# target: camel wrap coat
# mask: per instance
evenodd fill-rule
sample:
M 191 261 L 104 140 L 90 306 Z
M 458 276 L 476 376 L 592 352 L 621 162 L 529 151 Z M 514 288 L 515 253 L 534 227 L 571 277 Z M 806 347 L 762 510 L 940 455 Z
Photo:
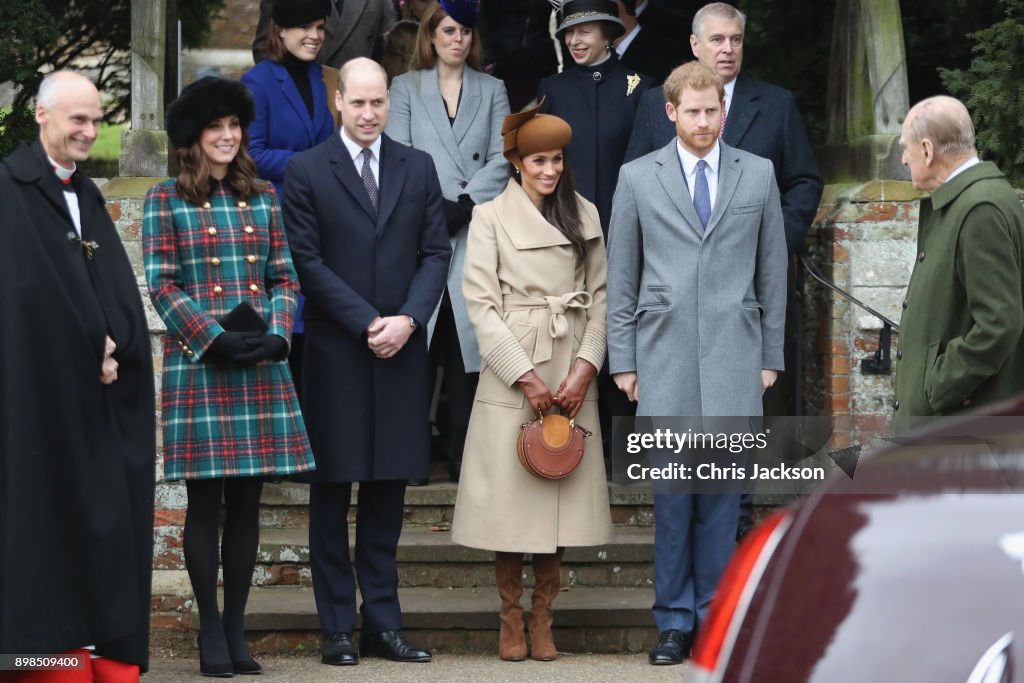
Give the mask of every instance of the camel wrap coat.
M 517 460 L 516 443 L 520 425 L 532 419 L 532 408 L 515 381 L 532 368 L 554 394 L 578 357 L 600 368 L 606 351 L 607 263 L 599 217 L 593 204 L 578 195 L 588 256 L 580 264 L 567 238 L 544 218 L 514 179 L 495 200 L 476 206 L 469 231 L 463 290 L 482 356 L 482 367 L 467 436 L 452 532 L 454 542 L 471 547 L 510 552 L 553 553 L 558 547 L 602 545 L 611 539 L 611 521 L 598 418 L 596 381 L 591 383 L 576 422 L 595 433 L 586 439 L 584 456 L 578 469 L 563 480 L 544 480 L 526 472 Z

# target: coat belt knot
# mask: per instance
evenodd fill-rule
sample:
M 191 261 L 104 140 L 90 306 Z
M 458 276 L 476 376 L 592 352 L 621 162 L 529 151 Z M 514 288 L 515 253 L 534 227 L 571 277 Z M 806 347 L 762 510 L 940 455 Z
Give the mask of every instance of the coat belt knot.
M 510 294 L 503 296 L 503 306 L 505 311 L 547 308 L 549 313 L 548 330 L 548 335 L 539 334 L 533 361 L 537 363 L 542 363 L 550 360 L 552 356 L 553 341 L 565 337 L 570 329 L 565 314 L 572 309 L 585 310 L 592 305 L 592 295 L 585 291 L 576 291 L 559 296 L 529 297 L 521 295 Z

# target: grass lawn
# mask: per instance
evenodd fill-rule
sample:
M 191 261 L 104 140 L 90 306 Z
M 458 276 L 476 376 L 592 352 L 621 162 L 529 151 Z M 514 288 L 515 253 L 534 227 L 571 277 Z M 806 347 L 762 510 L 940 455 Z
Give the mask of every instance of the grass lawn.
M 125 124 L 112 124 L 102 123 L 100 129 L 99 134 L 91 152 L 90 156 L 97 159 L 110 160 L 117 160 L 120 154 L 121 134 Z

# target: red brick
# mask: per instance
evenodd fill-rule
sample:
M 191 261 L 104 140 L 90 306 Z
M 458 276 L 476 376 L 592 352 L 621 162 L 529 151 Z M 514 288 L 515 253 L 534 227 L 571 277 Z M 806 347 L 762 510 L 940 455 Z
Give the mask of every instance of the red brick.
M 845 376 L 831 376 L 826 378 L 826 391 L 835 394 L 843 394 L 849 392 L 849 377 Z
M 851 447 L 852 442 L 851 435 L 847 432 L 836 429 L 833 433 L 828 446 L 833 450 L 837 450 Z
M 826 373 L 833 375 L 850 375 L 850 362 L 848 356 L 829 356 L 826 366 Z
M 874 202 L 866 204 L 866 212 L 855 220 L 858 222 L 882 222 L 894 220 L 897 216 L 899 205 L 894 203 L 884 202 Z
M 107 203 L 107 209 L 111 219 L 116 222 L 121 218 L 121 205 L 115 202 Z
M 188 618 L 184 615 L 179 613 L 170 613 L 162 614 L 159 613 L 150 615 L 150 625 L 152 630 L 187 630 L 191 628 Z
M 849 352 L 849 348 L 847 343 L 844 339 L 834 338 L 829 343 L 829 353 L 834 356 L 848 356 Z
M 841 261 L 845 262 L 849 260 L 848 250 L 840 244 L 834 242 L 832 246 L 832 252 L 833 262 Z
M 125 229 L 124 233 L 126 238 L 133 239 L 138 239 L 141 233 L 142 221 L 136 220 L 130 223 Z
M 157 509 L 154 513 L 154 525 L 158 527 L 161 526 L 183 526 L 185 518 L 186 510 L 182 509 Z
M 848 414 L 850 409 L 850 399 L 849 395 L 843 394 L 826 394 L 824 407 L 826 412 L 830 415 L 844 414 Z

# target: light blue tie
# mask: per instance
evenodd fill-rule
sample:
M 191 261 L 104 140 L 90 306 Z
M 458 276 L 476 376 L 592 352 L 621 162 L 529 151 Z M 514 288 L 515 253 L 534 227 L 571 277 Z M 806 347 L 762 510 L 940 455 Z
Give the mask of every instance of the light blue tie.
M 705 160 L 699 160 L 696 166 L 693 199 L 693 203 L 703 228 L 706 228 L 712 212 L 708 181 L 705 173 L 709 166 Z

